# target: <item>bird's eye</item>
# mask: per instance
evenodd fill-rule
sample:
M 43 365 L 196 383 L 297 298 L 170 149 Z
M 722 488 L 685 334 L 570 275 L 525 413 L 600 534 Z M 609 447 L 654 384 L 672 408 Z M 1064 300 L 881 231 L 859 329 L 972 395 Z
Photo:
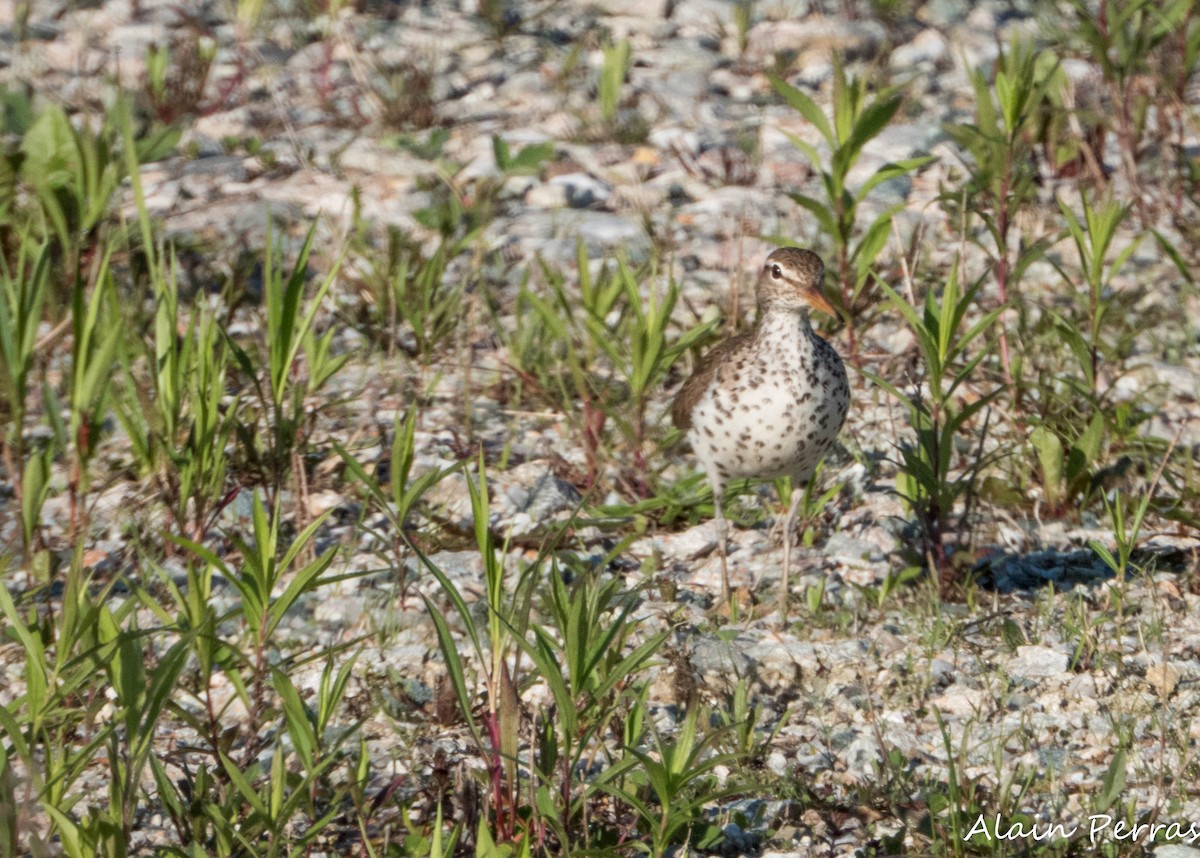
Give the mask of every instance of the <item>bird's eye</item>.
M 771 274 L 774 279 L 780 279 L 782 276 L 781 268 L 777 265 L 773 265 L 771 268 Z

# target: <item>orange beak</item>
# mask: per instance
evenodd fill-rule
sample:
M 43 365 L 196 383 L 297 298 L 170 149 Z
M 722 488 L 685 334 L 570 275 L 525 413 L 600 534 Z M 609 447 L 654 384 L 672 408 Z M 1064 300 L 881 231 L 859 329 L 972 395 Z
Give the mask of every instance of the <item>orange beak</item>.
M 804 290 L 803 295 L 804 299 L 815 309 L 821 310 L 838 319 L 841 320 L 841 315 L 818 288 Z

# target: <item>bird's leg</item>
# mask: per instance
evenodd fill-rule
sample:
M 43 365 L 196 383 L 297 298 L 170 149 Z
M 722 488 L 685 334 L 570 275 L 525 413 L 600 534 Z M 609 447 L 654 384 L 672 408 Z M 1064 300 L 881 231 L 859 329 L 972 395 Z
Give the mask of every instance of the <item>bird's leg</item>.
M 790 591 L 790 580 L 791 556 L 794 522 L 799 503 L 804 494 L 802 490 L 794 486 L 790 503 L 783 525 L 783 563 L 781 597 L 781 612 L 780 617 L 782 625 L 786 625 L 788 614 L 788 607 Z
M 714 521 L 716 528 L 721 563 L 722 585 L 722 597 L 725 604 L 729 604 L 731 594 L 727 566 L 727 542 L 728 525 L 723 513 L 722 505 L 723 495 L 723 486 L 713 485 Z

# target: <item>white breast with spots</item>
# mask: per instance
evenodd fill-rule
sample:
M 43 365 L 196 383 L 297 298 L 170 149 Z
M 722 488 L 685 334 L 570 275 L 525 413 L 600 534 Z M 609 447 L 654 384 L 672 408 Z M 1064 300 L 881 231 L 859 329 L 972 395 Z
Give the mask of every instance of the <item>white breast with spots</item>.
M 822 456 L 830 449 L 846 414 L 850 394 L 844 368 L 831 347 L 816 338 L 797 316 L 790 313 L 762 320 L 763 327 L 752 348 L 743 351 L 718 371 L 694 410 L 690 439 L 700 464 L 722 484 L 729 479 L 750 477 L 768 479 L 789 475 L 799 483 L 810 478 Z

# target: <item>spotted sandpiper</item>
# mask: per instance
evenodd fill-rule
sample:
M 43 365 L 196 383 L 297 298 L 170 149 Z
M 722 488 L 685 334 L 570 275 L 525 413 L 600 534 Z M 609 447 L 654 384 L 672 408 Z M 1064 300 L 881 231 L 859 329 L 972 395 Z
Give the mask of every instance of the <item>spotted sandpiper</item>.
M 836 315 L 836 311 L 820 291 L 825 267 L 817 254 L 800 248 L 779 248 L 769 255 L 757 281 L 758 319 L 753 330 L 728 338 L 710 350 L 677 394 L 672 407 L 673 423 L 686 433 L 712 488 L 721 560 L 723 596 L 727 604 L 730 596 L 726 548 L 727 524 L 722 511 L 723 494 L 730 480 L 742 478 L 771 479 L 790 475 L 794 487 L 810 479 L 822 457 L 830 449 L 845 418 L 849 403 L 849 386 L 843 362 L 832 346 L 812 331 L 808 314 L 811 307 Z M 785 615 L 790 573 L 792 530 L 802 490 L 794 490 L 784 522 L 784 561 L 781 604 Z

